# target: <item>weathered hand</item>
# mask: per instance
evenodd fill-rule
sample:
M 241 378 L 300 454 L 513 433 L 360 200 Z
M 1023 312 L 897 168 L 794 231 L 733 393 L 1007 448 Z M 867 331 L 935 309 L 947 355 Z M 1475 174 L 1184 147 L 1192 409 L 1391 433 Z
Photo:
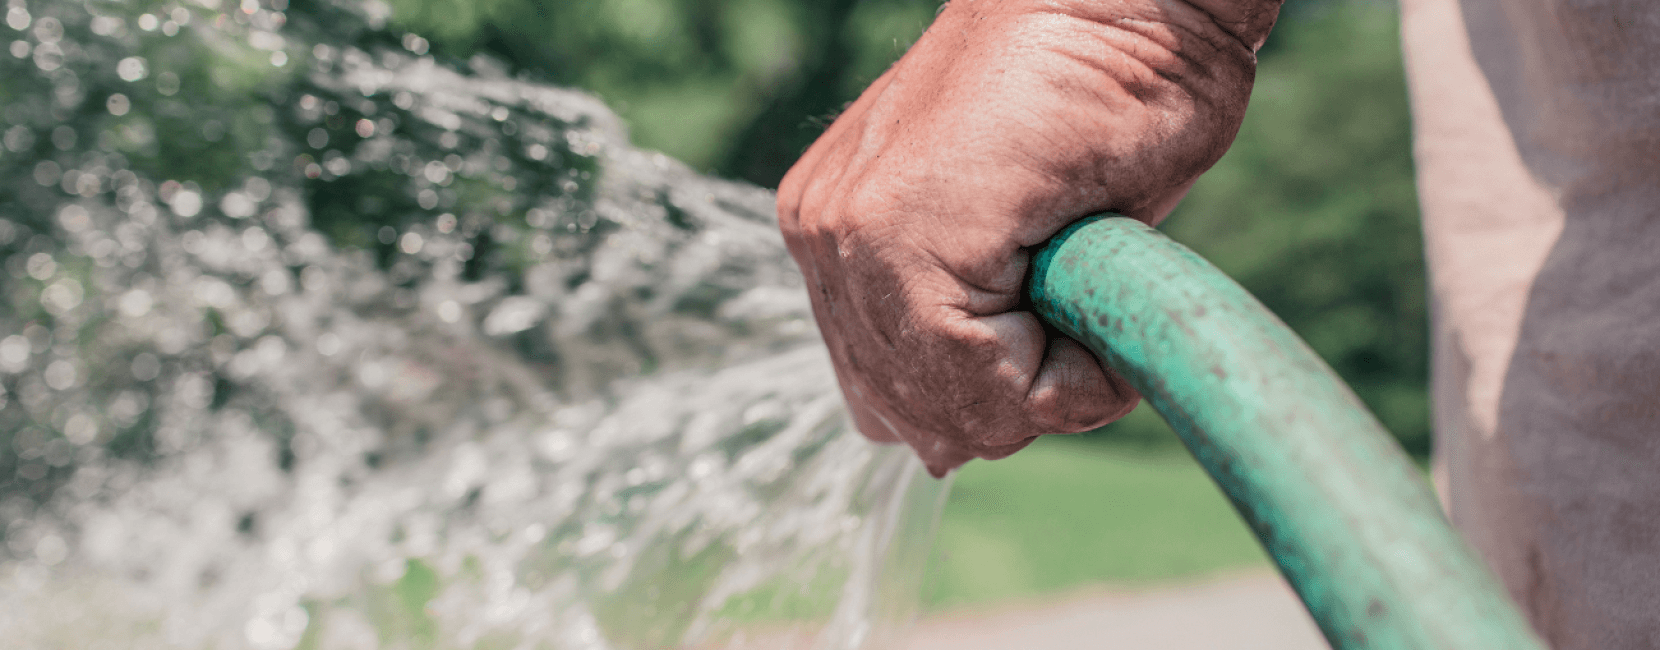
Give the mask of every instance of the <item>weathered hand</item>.
M 1044 327 L 1021 303 L 1029 250 L 1080 217 L 1108 210 L 1153 223 L 1162 218 L 1231 143 L 1243 116 L 1255 70 L 1255 53 L 1277 15 L 1277 0 L 954 0 L 904 57 L 862 94 L 790 170 L 778 192 L 781 228 L 806 277 L 815 312 L 858 427 L 872 440 L 910 444 L 937 477 L 975 457 L 1000 458 L 1021 449 L 1040 434 L 1081 432 L 1123 416 L 1140 397 L 1077 342 Z

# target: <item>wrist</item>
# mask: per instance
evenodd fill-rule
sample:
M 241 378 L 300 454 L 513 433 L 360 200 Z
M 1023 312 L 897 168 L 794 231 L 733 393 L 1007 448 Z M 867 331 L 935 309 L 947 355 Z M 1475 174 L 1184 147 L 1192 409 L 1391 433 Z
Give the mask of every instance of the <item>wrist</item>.
M 1008 19 L 1041 14 L 1065 16 L 1134 31 L 1148 31 L 1148 27 L 1165 26 L 1176 28 L 1220 48 L 1231 49 L 1238 47 L 1253 53 L 1263 44 L 1276 21 L 1283 0 L 1178 0 L 1174 2 L 1155 0 L 950 0 L 941 10 L 937 25 L 942 21 L 956 22 L 959 29 L 989 28 L 996 29 Z

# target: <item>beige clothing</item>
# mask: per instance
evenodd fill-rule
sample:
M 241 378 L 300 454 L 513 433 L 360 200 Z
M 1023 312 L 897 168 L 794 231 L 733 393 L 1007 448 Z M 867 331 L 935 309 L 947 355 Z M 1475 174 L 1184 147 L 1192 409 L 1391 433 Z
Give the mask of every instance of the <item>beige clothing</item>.
M 1544 638 L 1559 650 L 1660 648 L 1660 0 L 1403 0 L 1403 31 L 1416 125 L 1418 171 L 1434 304 L 1436 475 L 1454 522 L 1495 569 Z

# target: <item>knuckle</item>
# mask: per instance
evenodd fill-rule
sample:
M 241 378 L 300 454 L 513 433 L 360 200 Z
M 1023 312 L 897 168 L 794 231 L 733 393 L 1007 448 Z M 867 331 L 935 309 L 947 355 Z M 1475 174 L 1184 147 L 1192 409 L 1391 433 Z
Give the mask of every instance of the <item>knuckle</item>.
M 799 212 L 801 207 L 799 194 L 794 192 L 786 192 L 782 187 L 776 197 L 775 207 L 781 226 L 799 221 Z
M 793 211 L 787 212 L 781 209 L 779 213 L 778 228 L 786 244 L 795 253 L 807 239 L 799 216 Z
M 806 195 L 798 199 L 792 199 L 787 205 L 781 194 L 779 212 L 779 229 L 787 245 L 799 256 L 804 253 L 809 253 L 815 257 L 824 257 L 825 243 L 834 243 L 836 236 L 831 227 L 829 212 L 823 204 L 814 200 L 811 186 L 804 190 Z
M 850 221 L 860 224 L 866 230 L 893 235 L 894 226 L 907 220 L 895 218 L 895 208 L 896 202 L 887 191 L 868 182 L 862 182 L 853 187 L 839 188 L 842 211 Z
M 787 171 L 780 181 L 778 191 L 778 195 L 781 202 L 787 197 L 792 199 L 799 197 L 806 173 L 803 162 L 799 161 Z

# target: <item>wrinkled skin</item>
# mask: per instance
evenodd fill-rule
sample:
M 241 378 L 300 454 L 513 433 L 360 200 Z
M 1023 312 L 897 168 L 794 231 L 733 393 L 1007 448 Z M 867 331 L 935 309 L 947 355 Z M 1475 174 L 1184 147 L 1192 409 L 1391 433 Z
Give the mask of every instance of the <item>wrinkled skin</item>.
M 807 280 L 813 307 L 859 429 L 874 441 L 908 443 L 937 477 L 976 457 L 992 459 L 1015 453 L 1041 434 L 1074 433 L 1096 428 L 1129 412 L 1140 401 L 1137 393 L 1077 342 L 1046 328 L 1021 303 L 1030 250 L 1080 217 L 1108 210 L 1153 223 L 1163 218 L 1231 143 L 1242 120 L 1255 70 L 1255 53 L 1277 16 L 1278 2 L 1239 0 L 953 0 L 913 48 L 839 117 L 787 174 L 777 194 L 781 229 Z

